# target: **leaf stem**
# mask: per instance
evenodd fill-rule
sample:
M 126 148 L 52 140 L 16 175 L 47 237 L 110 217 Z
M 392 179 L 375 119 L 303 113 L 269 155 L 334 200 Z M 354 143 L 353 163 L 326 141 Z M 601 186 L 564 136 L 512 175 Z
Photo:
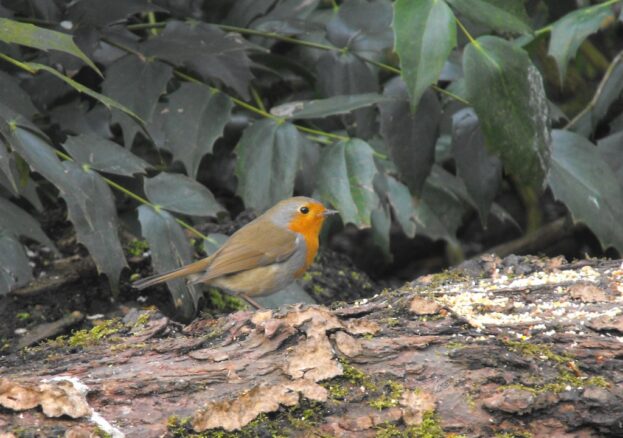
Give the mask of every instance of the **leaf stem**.
M 479 44 L 473 37 L 469 32 L 464 25 L 459 19 L 455 17 L 455 20 L 457 24 L 461 30 L 471 43 L 475 46 L 479 46 Z
M 9 56 L 4 54 L 5 53 L 0 53 L 0 59 L 2 59 L 34 75 L 35 74 L 37 73 L 37 69 L 35 69 L 28 65 Z
M 114 181 L 100 174 L 100 177 L 110 186 L 118 191 L 139 202 L 150 207 L 156 211 L 158 211 L 159 207 L 151 202 Z M 212 241 L 212 239 L 181 219 L 174 217 L 176 222 L 181 226 L 202 239 Z M 67 161 L 74 161 L 71 156 L 55 148 L 54 151 L 58 156 Z
M 302 46 L 326 51 L 339 52 L 343 52 L 344 49 L 331 45 L 290 37 L 273 32 L 266 32 L 257 30 L 234 26 L 219 24 L 212 24 L 224 30 L 243 34 L 263 37 L 291 43 Z M 363 61 L 389 72 L 400 75 L 401 71 L 399 68 L 380 62 L 374 60 L 358 54 L 352 53 Z M 470 104 L 467 100 L 455 94 L 450 92 L 443 88 L 433 84 L 433 89 L 445 95 L 466 105 Z M 151 23 L 140 23 L 126 26 L 129 30 L 149 29 L 152 27 Z M 163 27 L 164 23 L 153 23 L 159 27 Z

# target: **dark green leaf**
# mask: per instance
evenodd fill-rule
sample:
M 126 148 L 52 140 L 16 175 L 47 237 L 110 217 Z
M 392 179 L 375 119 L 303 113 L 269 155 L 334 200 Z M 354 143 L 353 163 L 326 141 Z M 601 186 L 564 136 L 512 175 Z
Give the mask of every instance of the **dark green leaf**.
M 114 137 L 110 128 L 110 113 L 108 109 L 102 105 L 93 106 L 86 100 L 77 97 L 77 98 L 65 104 L 54 107 L 49 113 L 52 122 L 59 125 L 65 133 L 72 134 L 94 134 L 100 137 L 109 138 Z
M 56 250 L 54 244 L 45 234 L 42 230 L 38 222 L 26 212 L 8 200 L 0 197 L 0 210 L 2 213 L 0 216 L 0 231 L 5 230 L 10 232 L 16 236 L 22 236 L 30 238 L 48 246 L 52 250 Z
M 104 94 L 125 106 L 131 110 L 147 123 L 151 121 L 158 100 L 165 91 L 167 83 L 171 79 L 173 70 L 170 66 L 158 61 L 145 62 L 134 55 L 126 55 L 109 66 L 106 73 L 106 77 L 102 85 Z M 123 130 L 125 147 L 130 147 L 136 134 L 140 129 L 136 122 L 120 112 L 112 111 L 112 123 L 119 123 Z
M 7 148 L 4 143 L 0 139 L 0 176 L 3 176 L 6 182 L 6 188 L 14 194 L 12 195 L 17 195 L 19 192 L 19 179 L 17 169 L 13 155 L 9 153 Z
M 381 122 L 381 132 L 386 142 L 390 155 L 398 170 L 402 179 L 409 187 L 412 192 L 416 194 L 420 193 L 425 180 L 429 173 L 434 161 L 435 147 L 442 108 L 434 92 L 430 91 L 425 93 L 415 114 L 410 113 L 407 93 L 405 84 L 399 77 L 387 83 L 384 93 L 386 96 L 393 97 L 397 101 L 380 104 Z
M 611 169 L 601 157 L 597 148 L 585 138 L 569 131 L 555 130 L 553 134 L 552 163 L 548 181 L 555 198 L 564 203 L 570 211 L 575 221 L 583 222 L 595 233 L 604 248 L 611 246 L 615 247 L 618 251 L 623 251 L 623 229 L 620 225 L 623 214 L 623 191 Z
M 165 211 L 156 212 L 148 206 L 142 204 L 138 209 L 140 223 L 143 237 L 149 242 L 153 268 L 155 272 L 162 273 L 170 271 L 192 262 L 192 250 L 181 228 L 172 215 Z M 167 282 L 179 318 L 183 320 L 188 321 L 194 317 L 197 311 L 200 292 L 195 285 L 186 285 L 185 280 L 180 278 Z
M 167 210 L 189 215 L 193 216 L 208 217 L 215 217 L 219 212 L 223 211 L 223 207 L 216 201 L 212 193 L 204 186 L 198 182 L 184 175 L 163 172 L 152 178 L 146 178 L 144 182 L 145 193 L 151 202 Z
M 270 207 L 277 202 L 292 195 L 302 144 L 306 140 L 291 123 L 278 124 L 272 120 L 262 120 L 256 122 L 245 130 L 236 149 L 238 157 L 236 164 L 236 174 L 238 178 L 238 187 L 237 192 L 242 198 L 246 206 L 262 211 Z
M 358 54 L 369 57 L 378 56 L 379 52 L 391 48 L 393 42 L 391 28 L 392 10 L 390 1 L 384 0 L 379 0 L 372 2 L 361 0 L 350 0 L 341 4 L 337 15 L 327 24 L 327 37 L 336 47 L 345 47 Z
M 367 64 L 351 53 L 343 54 L 328 52 L 320 56 L 316 65 L 318 80 L 318 87 L 322 96 L 326 97 L 359 94 L 364 93 L 375 93 L 379 91 L 378 79 Z M 341 118 L 349 131 L 354 132 L 357 137 L 365 139 L 369 138 L 377 132 L 376 113 L 373 108 L 363 108 Z
M 52 74 L 67 83 L 77 91 L 85 94 L 97 100 L 105 105 L 109 109 L 113 108 L 122 111 L 142 124 L 143 120 L 131 110 L 125 106 L 119 103 L 115 100 L 96 92 L 89 88 L 79 83 L 51 67 L 42 64 L 34 63 L 26 63 L 26 65 L 36 71 L 42 70 Z
M 16 80 L 11 76 L 6 73 L 0 71 L 0 102 L 15 111 L 30 119 L 39 111 L 34 106 L 27 92 L 21 88 Z
M 392 207 L 396 219 L 406 236 L 410 238 L 414 237 L 416 233 L 415 212 L 415 206 L 413 198 L 407 187 L 399 181 L 389 175 L 386 177 L 387 181 L 387 195 L 389 202 Z
M 78 48 L 70 35 L 55 31 L 46 29 L 27 23 L 22 23 L 9 19 L 0 17 L 0 40 L 9 43 L 13 43 L 46 51 L 49 50 L 58 50 L 72 55 L 80 59 L 94 70 L 101 75 L 101 73 L 92 61 Z
M 214 26 L 202 23 L 192 25 L 171 20 L 160 34 L 144 43 L 144 50 L 146 55 L 161 58 L 180 66 L 185 66 L 201 75 L 205 79 L 209 79 L 230 86 L 245 98 L 249 98 L 248 85 L 253 76 L 250 70 L 251 64 L 246 52 L 249 46 L 240 36 L 233 34 L 227 34 Z
M 203 249 L 208 256 L 213 254 L 230 238 L 227 235 L 219 233 L 210 233 L 204 241 Z
M 619 53 L 612 61 L 589 106 L 570 122 L 571 130 L 587 138 L 593 133 L 598 124 L 604 119 L 613 103 L 619 99 L 623 91 L 623 54 Z
M 251 22 L 258 17 L 265 15 L 271 8 L 275 4 L 276 0 L 238 0 L 233 2 L 230 10 L 225 18 L 224 23 L 230 25 L 241 27 L 248 27 Z
M 415 207 L 415 219 L 418 229 L 418 234 L 426 236 L 434 240 L 441 239 L 451 244 L 458 245 L 458 241 L 456 237 L 456 233 L 466 211 L 464 205 L 457 197 L 445 190 L 435 186 L 428 182 L 423 187 L 422 194 Z
M 619 131 L 598 141 L 598 149 L 600 154 L 604 161 L 608 164 L 615 174 L 621 187 L 623 187 L 623 131 Z
M 127 266 L 117 233 L 117 218 L 114 200 L 109 188 L 98 174 L 92 171 L 86 172 L 77 164 L 69 162 L 61 163 L 56 157 L 50 144 L 43 137 L 28 130 L 18 127 L 15 131 L 15 135 L 11 144 L 28 163 L 35 170 L 58 188 L 67 205 L 69 218 L 74 225 L 79 242 L 85 245 L 94 260 L 99 272 L 106 274 L 113 291 L 118 291 L 118 281 L 121 270 Z
M 507 171 L 515 176 L 521 184 L 541 190 L 549 165 L 551 136 L 549 126 L 548 107 L 541 76 L 530 60 L 525 51 L 498 37 L 484 36 L 466 47 L 463 62 L 467 94 L 480 120 L 481 125 L 489 150 L 499 155 Z
M 72 162 L 67 161 L 62 163 L 65 170 L 65 182 L 60 188 L 68 210 L 68 215 L 75 228 L 78 241 L 87 248 L 96 265 L 98 272 L 106 274 L 112 290 L 118 292 L 118 282 L 121 271 L 128 266 L 118 236 L 118 221 L 114 199 L 110 189 L 99 175 L 93 171 L 85 171 L 78 165 Z
M 386 262 L 391 262 L 393 258 L 391 251 L 390 244 L 391 216 L 388 206 L 379 205 L 379 206 L 371 212 L 371 225 L 373 242 L 380 248 Z
M 335 115 L 348 113 L 357 109 L 371 106 L 378 103 L 392 101 L 392 98 L 375 93 L 367 93 L 363 94 L 353 94 L 341 96 L 335 96 L 324 99 L 305 101 L 298 101 L 290 102 L 272 108 L 271 113 L 279 117 L 290 119 L 306 119 L 321 118 Z
M 137 156 L 113 142 L 104 138 L 91 134 L 83 134 L 78 136 L 69 136 L 63 146 L 76 162 L 104 172 L 131 177 L 136 174 L 145 173 L 147 168 L 151 167 L 149 164 Z
M 482 24 L 498 31 L 507 31 L 517 33 L 531 33 L 532 31 L 524 5 L 524 0 L 447 0 L 459 13 L 477 23 Z
M 567 66 L 570 59 L 574 57 L 579 47 L 587 37 L 598 30 L 606 18 L 613 15 L 612 11 L 608 4 L 604 3 L 570 12 L 554 23 L 552 28 L 548 52 L 555 60 L 558 66 L 561 84 L 563 83 L 566 73 Z
M 319 166 L 318 187 L 321 197 L 331 203 L 341 214 L 344 223 L 352 223 L 360 227 L 371 226 L 371 212 L 378 207 L 379 201 L 373 187 L 373 180 L 377 171 L 374 161 L 372 148 L 364 141 L 357 139 L 352 139 L 324 147 L 322 151 Z
M 208 87 L 189 83 L 185 83 L 174 93 L 169 96 L 169 102 L 159 118 L 164 127 L 165 145 L 175 158 L 183 163 L 189 176 L 195 180 L 202 157 L 212 152 L 214 144 L 218 138 L 222 136 L 226 125 L 230 120 L 233 103 L 224 93 L 213 93 Z
M 456 26 L 453 13 L 444 1 L 432 0 L 413 1 L 409 0 L 396 0 L 394 7 L 394 23 L 396 52 L 399 56 L 404 80 L 408 87 L 409 94 L 411 98 L 411 111 L 414 113 L 423 94 L 429 86 L 437 82 L 443 67 L 451 51 L 456 45 Z
M 17 288 L 26 284 L 33 279 L 32 270 L 29 264 L 29 261 L 25 253 L 23 245 L 16 239 L 7 233 L 0 229 L 0 297 Z
M 97 27 L 120 21 L 129 16 L 142 12 L 148 12 L 153 11 L 162 12 L 166 12 L 166 9 L 156 5 L 152 2 L 147 0 L 79 0 L 71 3 L 71 6 L 67 9 L 69 19 L 76 24 L 84 26 L 95 26 Z
M 468 192 L 476 203 L 482 223 L 486 225 L 490 208 L 501 184 L 502 164 L 498 157 L 489 154 L 485 146 L 485 142 L 477 116 L 471 108 L 464 108 L 453 115 L 453 151 L 458 174 L 465 183 Z

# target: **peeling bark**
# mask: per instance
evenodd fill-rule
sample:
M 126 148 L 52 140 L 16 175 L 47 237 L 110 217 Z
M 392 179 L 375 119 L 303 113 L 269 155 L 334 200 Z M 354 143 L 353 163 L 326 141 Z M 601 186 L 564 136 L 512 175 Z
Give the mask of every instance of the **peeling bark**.
M 498 433 L 564 437 L 623 436 L 623 269 L 620 261 L 573 264 L 517 257 L 503 260 L 488 258 L 480 263 L 481 272 L 454 272 L 427 277 L 364 302 L 332 310 L 319 306 L 291 306 L 275 311 L 239 312 L 217 320 L 199 319 L 183 328 L 154 313 L 146 324 L 119 325 L 118 331 L 86 345 L 74 346 L 59 341 L 0 358 L 0 431 L 37 430 L 39 435 L 65 433 L 69 436 L 86 436 L 98 426 L 114 436 L 182 436 L 182 432 L 242 431 L 252 436 L 279 431 L 286 435 L 374 436 L 380 431 L 403 434 L 426 430 L 433 436 L 454 433 L 472 437 L 490 437 Z

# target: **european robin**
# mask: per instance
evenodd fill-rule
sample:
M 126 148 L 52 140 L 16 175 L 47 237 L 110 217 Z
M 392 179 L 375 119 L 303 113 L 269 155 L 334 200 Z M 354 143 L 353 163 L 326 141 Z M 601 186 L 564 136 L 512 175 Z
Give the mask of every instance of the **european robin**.
M 239 296 L 257 308 L 261 307 L 251 298 L 269 295 L 283 289 L 297 278 L 302 276 L 312 263 L 317 253 L 319 244 L 319 233 L 326 217 L 337 212 L 324 207 L 322 203 L 307 197 L 294 197 L 279 202 L 260 216 L 234 233 L 213 255 L 169 272 L 148 277 L 134 282 L 133 287 L 140 289 L 181 277 L 188 277 L 188 284 L 205 283 L 222 289 L 229 293 Z

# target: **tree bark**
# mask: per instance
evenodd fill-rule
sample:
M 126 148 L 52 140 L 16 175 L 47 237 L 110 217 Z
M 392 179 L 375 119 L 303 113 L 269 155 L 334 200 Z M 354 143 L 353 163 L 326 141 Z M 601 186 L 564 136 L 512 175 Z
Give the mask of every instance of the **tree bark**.
M 246 436 L 433 436 L 462 435 L 472 437 L 513 436 L 584 437 L 623 436 L 623 290 L 621 261 L 596 261 L 568 264 L 561 261 L 512 257 L 502 260 L 489 256 L 462 270 L 430 276 L 361 302 L 331 310 L 322 306 L 290 306 L 276 310 L 240 312 L 217 319 L 198 319 L 184 328 L 152 311 L 135 315 L 134 321 L 108 323 L 96 329 L 0 358 L 0 430 L 7 436 L 30 433 L 34 436 L 88 436 L 98 428 L 116 437 L 161 437 L 222 430 Z

